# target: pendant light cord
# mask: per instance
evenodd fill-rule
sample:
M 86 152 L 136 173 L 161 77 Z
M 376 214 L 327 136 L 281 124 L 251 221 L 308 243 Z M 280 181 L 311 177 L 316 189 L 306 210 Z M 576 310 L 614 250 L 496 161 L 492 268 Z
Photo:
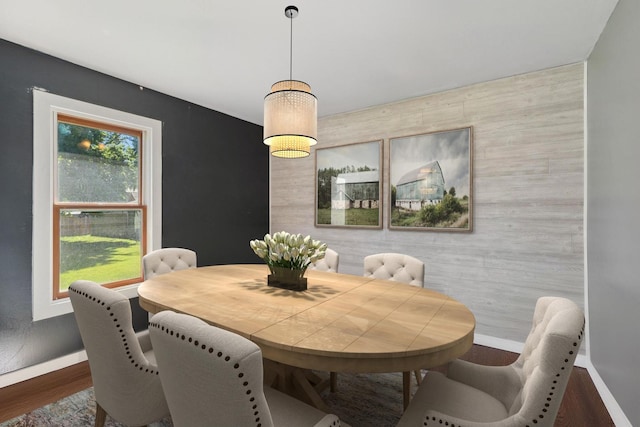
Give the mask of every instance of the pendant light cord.
M 292 80 L 292 52 L 293 36 L 292 32 L 293 20 L 293 15 L 291 15 L 290 18 L 290 80 Z

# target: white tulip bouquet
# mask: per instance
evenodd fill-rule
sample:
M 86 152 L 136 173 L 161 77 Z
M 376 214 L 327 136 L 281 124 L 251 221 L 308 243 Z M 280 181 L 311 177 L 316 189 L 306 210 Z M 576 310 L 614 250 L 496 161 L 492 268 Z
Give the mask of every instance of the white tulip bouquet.
M 313 239 L 309 236 L 304 237 L 300 234 L 291 234 L 284 231 L 273 233 L 273 236 L 266 234 L 263 240 L 254 240 L 250 241 L 250 246 L 253 250 L 269 267 L 272 273 L 275 274 L 274 267 L 301 271 L 302 275 L 310 264 L 324 258 L 327 247 L 325 243 Z

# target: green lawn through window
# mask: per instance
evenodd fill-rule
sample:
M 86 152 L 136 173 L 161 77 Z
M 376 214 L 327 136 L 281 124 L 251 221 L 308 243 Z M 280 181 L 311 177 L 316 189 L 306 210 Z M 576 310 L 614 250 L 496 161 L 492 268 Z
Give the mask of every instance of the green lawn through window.
M 61 257 L 60 264 L 61 268 L 60 285 L 60 290 L 65 291 L 76 280 L 90 280 L 99 283 L 108 283 L 137 277 L 141 275 L 140 257 L 141 253 L 140 242 L 134 240 L 87 235 L 61 237 Z

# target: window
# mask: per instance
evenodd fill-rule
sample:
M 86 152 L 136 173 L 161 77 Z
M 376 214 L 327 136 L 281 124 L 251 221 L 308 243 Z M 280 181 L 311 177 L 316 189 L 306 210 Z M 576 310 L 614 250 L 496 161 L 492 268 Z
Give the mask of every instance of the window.
M 146 208 L 139 196 L 142 185 L 140 162 L 143 132 L 137 129 L 129 129 L 57 113 L 55 119 L 57 128 L 54 196 L 53 211 L 54 229 L 53 236 L 53 299 L 68 297 L 68 286 L 79 277 L 111 287 L 139 282 L 142 278 L 140 259 L 145 252 L 143 234 L 146 223 Z
M 161 247 L 161 123 L 155 120 L 94 105 L 34 90 L 34 209 L 33 232 L 33 319 L 38 320 L 66 313 L 72 311 L 66 290 L 72 282 L 79 279 L 91 280 L 119 290 L 129 297 L 135 296 L 137 284 L 142 281 L 141 258 L 148 248 L 153 249 Z

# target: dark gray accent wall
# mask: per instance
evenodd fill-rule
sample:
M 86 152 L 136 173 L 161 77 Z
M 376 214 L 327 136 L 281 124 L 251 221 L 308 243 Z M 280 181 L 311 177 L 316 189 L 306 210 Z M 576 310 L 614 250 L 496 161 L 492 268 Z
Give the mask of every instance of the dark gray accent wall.
M 82 343 L 72 314 L 32 323 L 32 231 L 33 87 L 43 88 L 55 94 L 160 120 L 163 124 L 163 238 L 162 245 L 188 247 L 198 252 L 198 265 L 259 262 L 248 245 L 249 240 L 262 236 L 268 231 L 269 212 L 268 199 L 269 165 L 268 150 L 262 143 L 262 127 L 67 62 L 0 39 L 0 374 L 50 360 L 82 349 Z M 135 329 L 146 328 L 146 314 L 133 299 Z
M 640 391 L 640 237 L 639 217 L 640 213 L 640 125 L 640 3 L 636 0 L 620 0 L 588 61 L 587 75 L 588 153 L 587 236 L 588 258 L 588 293 L 591 361 L 632 425 L 640 425 L 640 407 L 637 402 Z

